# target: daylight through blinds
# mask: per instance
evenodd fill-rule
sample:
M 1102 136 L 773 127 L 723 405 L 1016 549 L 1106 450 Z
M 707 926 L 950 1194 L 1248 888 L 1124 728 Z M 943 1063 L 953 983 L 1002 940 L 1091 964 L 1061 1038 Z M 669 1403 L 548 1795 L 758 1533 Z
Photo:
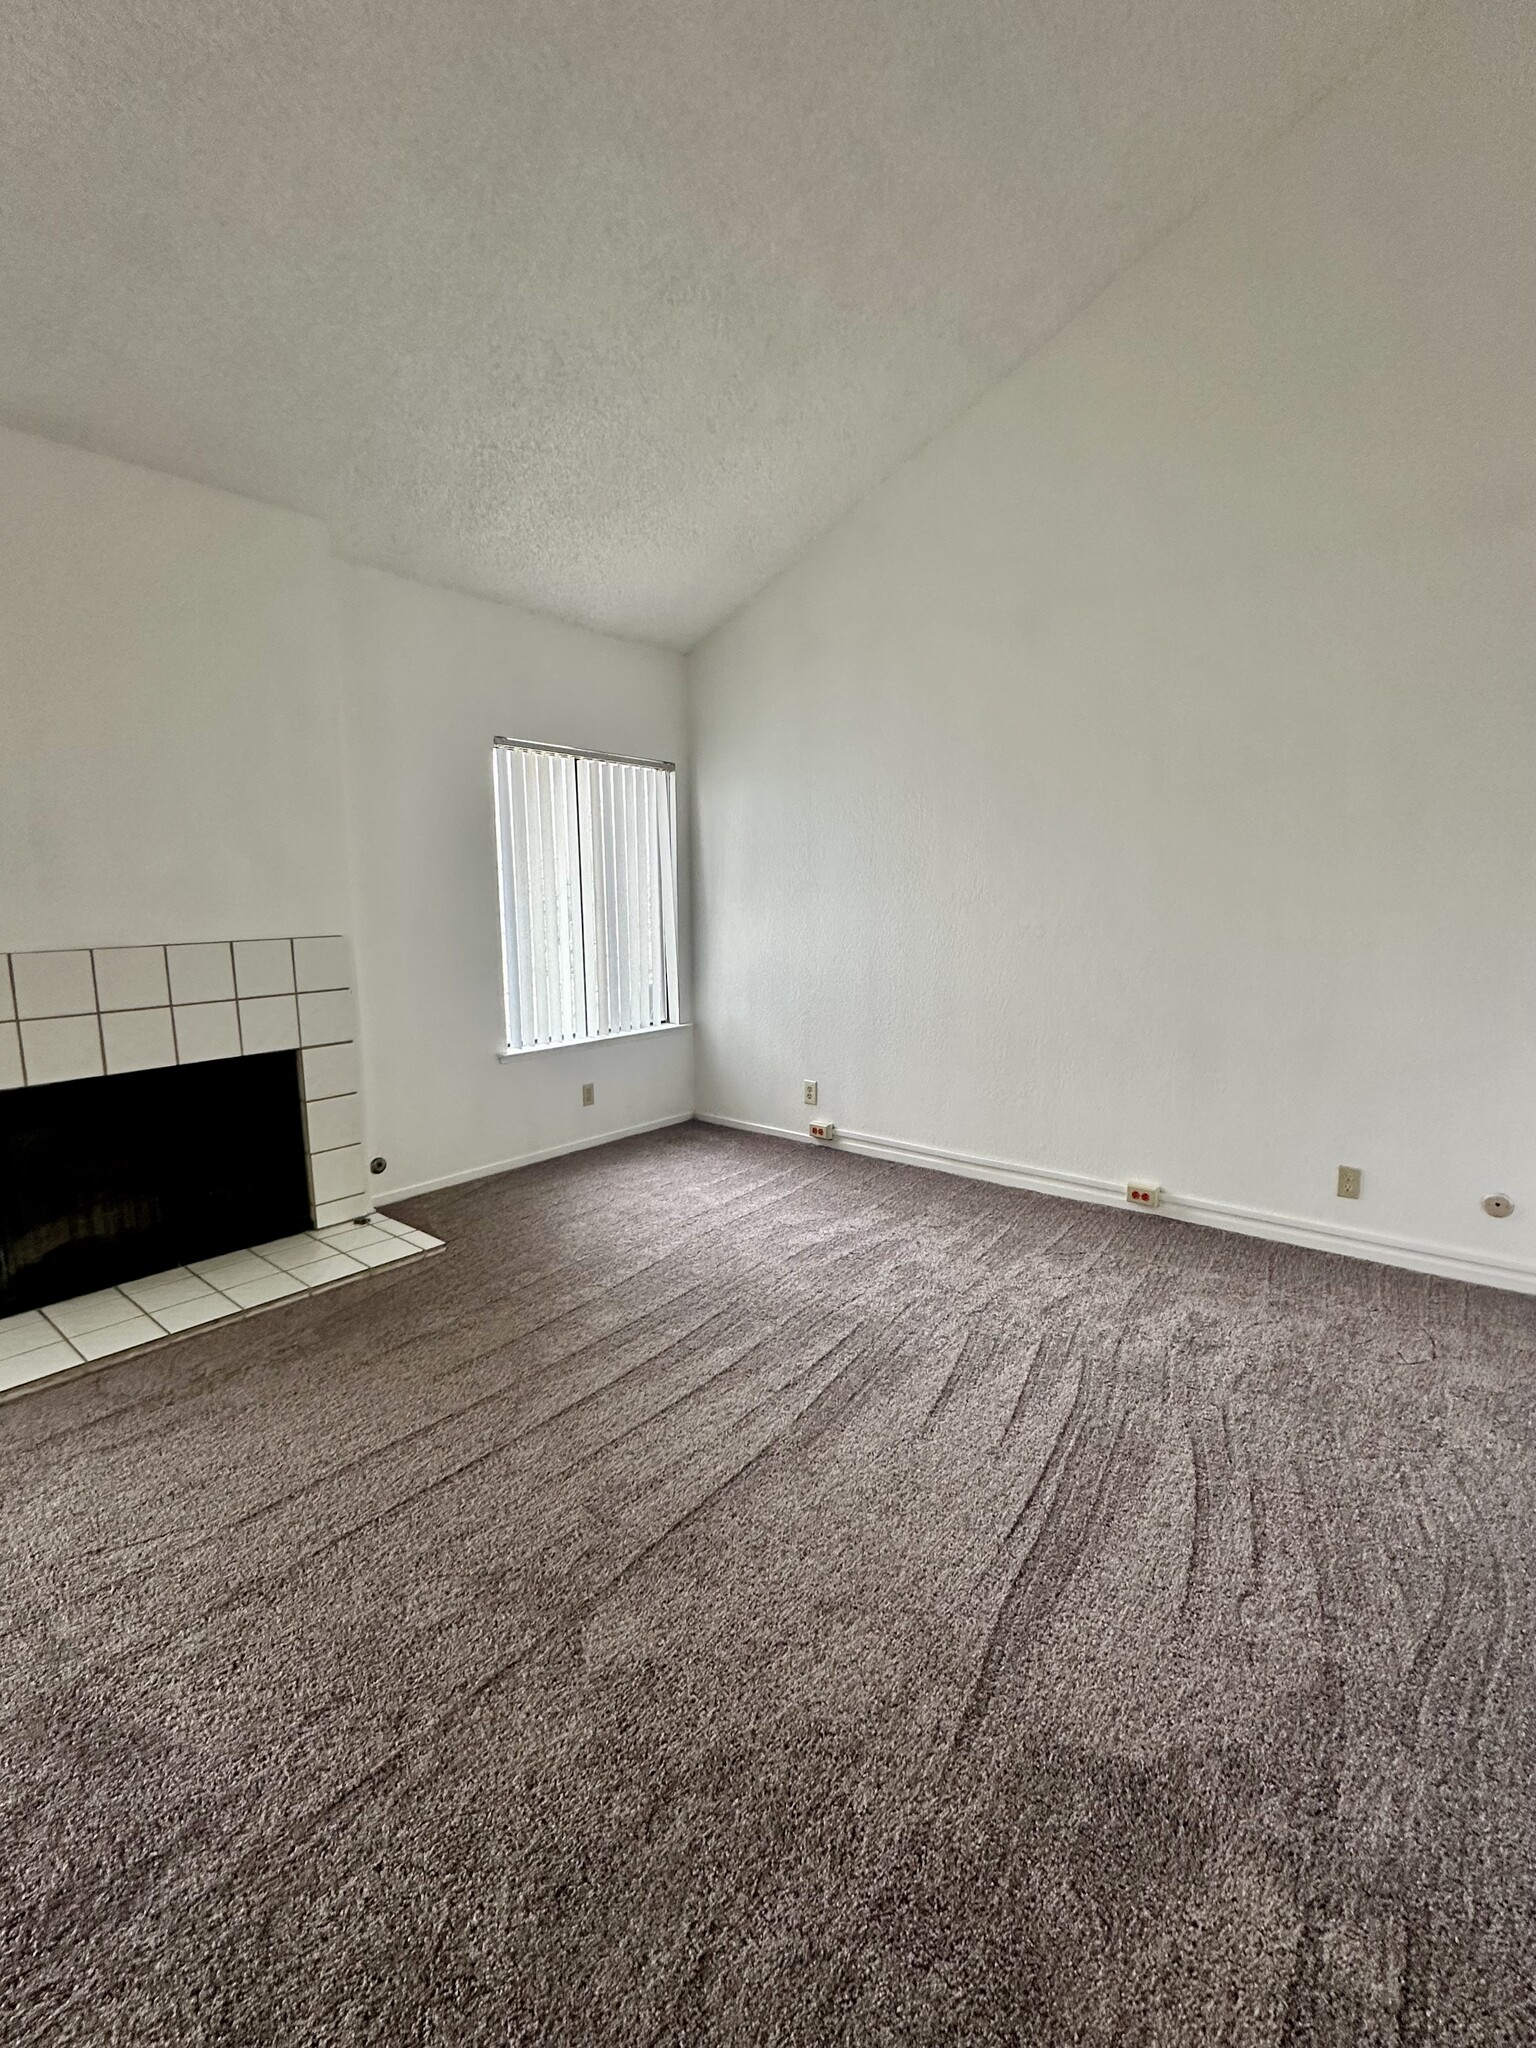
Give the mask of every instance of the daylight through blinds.
M 677 1021 L 675 779 L 673 768 L 497 742 L 494 758 L 500 869 L 508 1047 L 519 1050 L 646 1029 Z

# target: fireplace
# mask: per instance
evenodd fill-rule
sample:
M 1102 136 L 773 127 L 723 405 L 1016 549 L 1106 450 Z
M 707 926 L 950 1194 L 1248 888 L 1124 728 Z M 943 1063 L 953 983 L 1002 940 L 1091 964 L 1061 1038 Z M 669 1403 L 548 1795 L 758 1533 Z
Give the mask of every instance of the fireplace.
M 348 942 L 324 934 L 0 954 L 0 1319 L 312 1229 L 325 1230 L 370 1213 Z
M 0 1093 L 0 1317 L 38 1307 L 307 1229 L 312 1221 L 299 1053 L 283 1051 L 43 1085 Z

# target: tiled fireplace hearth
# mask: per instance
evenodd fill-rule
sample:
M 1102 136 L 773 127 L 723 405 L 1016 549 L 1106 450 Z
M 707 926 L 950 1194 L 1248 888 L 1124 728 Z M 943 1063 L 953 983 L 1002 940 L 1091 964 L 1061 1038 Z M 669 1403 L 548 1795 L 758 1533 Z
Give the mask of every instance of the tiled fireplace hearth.
M 338 935 L 0 954 L 0 1090 L 292 1049 L 300 1053 L 314 1224 L 321 1228 L 367 1213 L 354 1000 L 347 941 Z
M 347 941 L 337 934 L 0 954 L 0 1207 L 0 1394 L 171 1340 L 196 1327 L 256 1312 L 440 1249 L 439 1241 L 371 1210 L 364 1159 L 355 1009 Z M 94 1286 L 80 1273 L 73 1288 L 57 1284 L 72 1261 L 106 1262 Z M 264 1218 L 269 1242 L 242 1242 L 241 1221 L 251 1236 Z
M 441 1250 L 441 1241 L 389 1217 L 377 1216 L 370 1221 L 306 1233 L 151 1276 L 51 1306 L 0 1319 L 0 1398 L 83 1366 L 113 1362 L 213 1323 L 228 1321 L 362 1277 L 376 1268 Z

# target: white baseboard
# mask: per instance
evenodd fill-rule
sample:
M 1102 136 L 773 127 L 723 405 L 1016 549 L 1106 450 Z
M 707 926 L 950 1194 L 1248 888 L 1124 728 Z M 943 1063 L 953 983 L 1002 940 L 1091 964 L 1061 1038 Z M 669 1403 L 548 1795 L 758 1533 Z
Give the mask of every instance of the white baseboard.
M 373 1206 L 386 1208 L 391 1204 L 448 1187 L 465 1184 L 583 1150 L 596 1148 L 638 1135 L 692 1121 L 694 1112 L 688 1110 L 556 1145 L 390 1190 L 377 1196 Z
M 1521 1293 L 1536 1294 L 1536 1269 L 1443 1246 L 1164 1192 L 1159 1209 L 1149 1214 L 1247 1235 Z M 1085 1202 L 1128 1209 L 1123 1186 L 1118 1183 L 981 1156 L 966 1155 L 903 1140 L 839 1129 L 826 1149 L 841 1150 L 1015 1186 Z M 818 1143 L 805 1131 L 698 1111 L 697 1121 L 810 1144 Z

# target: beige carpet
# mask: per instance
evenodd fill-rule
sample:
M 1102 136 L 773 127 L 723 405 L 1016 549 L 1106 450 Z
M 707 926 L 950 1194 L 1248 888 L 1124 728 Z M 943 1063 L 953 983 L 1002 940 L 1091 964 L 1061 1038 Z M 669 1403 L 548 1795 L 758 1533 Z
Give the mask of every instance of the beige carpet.
M 0 2037 L 8 2043 L 1457 2043 L 1536 2042 L 1536 1302 L 1139 1217 L 691 1126 L 405 1205 L 450 1247 L 441 1257 L 0 1406 L 4 1616 L 0 1660 Z

